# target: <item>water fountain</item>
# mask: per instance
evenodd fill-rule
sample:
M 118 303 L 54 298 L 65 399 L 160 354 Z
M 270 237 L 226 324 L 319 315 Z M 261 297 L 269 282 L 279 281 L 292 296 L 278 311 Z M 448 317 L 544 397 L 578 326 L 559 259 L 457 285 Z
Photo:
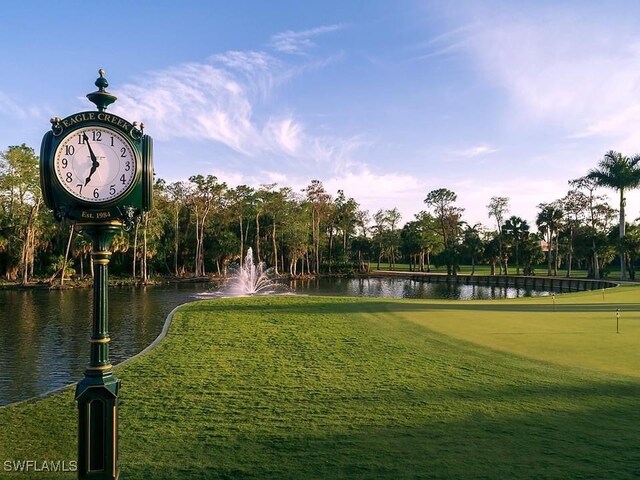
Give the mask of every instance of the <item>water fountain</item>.
M 243 263 L 238 273 L 230 282 L 227 290 L 230 295 L 235 296 L 242 296 L 262 294 L 271 294 L 276 293 L 277 284 L 272 281 L 265 270 L 263 261 L 254 265 L 252 248 L 249 247 Z
M 254 263 L 252 247 L 247 250 L 244 262 L 230 280 L 218 290 L 213 292 L 205 292 L 195 295 L 199 297 L 243 296 L 276 294 L 287 288 L 284 285 L 274 282 L 268 273 L 263 262 Z

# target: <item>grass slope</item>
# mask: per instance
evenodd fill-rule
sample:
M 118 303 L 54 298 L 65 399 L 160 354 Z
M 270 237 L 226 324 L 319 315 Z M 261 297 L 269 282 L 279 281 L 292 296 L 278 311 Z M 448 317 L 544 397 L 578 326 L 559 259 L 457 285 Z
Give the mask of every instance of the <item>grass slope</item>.
M 168 336 L 155 350 L 116 371 L 124 383 L 120 399 L 122 479 L 234 478 L 426 478 L 513 479 L 524 478 L 636 478 L 640 473 L 640 379 L 631 368 L 611 368 L 617 364 L 636 365 L 637 343 L 608 344 L 615 362 L 605 356 L 582 369 L 581 346 L 566 350 L 578 336 L 557 334 L 539 340 L 539 331 L 583 328 L 582 322 L 599 322 L 599 315 L 626 301 L 625 311 L 637 311 L 636 290 L 626 288 L 604 305 L 598 293 L 561 296 L 555 313 L 549 311 L 549 299 L 472 302 L 419 301 L 317 297 L 264 297 L 216 300 L 185 305 L 176 315 Z M 75 406 L 71 389 L 45 399 L 0 409 L 0 459 L 74 460 L 75 456 Z M 610 321 L 606 329 L 589 331 L 590 345 L 610 335 Z M 42 473 L 20 474 L 3 472 L 0 465 L 0 478 L 44 478 Z M 639 339 L 629 318 L 621 336 Z M 525 333 L 506 343 L 500 333 L 509 330 Z M 71 472 L 45 478 L 75 478 Z M 559 363 L 557 349 L 567 351 Z M 531 326 L 524 317 L 538 322 Z

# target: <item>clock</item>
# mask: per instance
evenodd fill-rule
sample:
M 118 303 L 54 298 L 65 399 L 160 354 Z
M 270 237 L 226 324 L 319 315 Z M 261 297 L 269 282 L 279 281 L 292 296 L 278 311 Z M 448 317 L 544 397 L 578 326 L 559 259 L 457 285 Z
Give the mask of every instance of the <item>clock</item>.
M 119 223 L 129 229 L 139 216 L 151 210 L 153 203 L 153 139 L 144 133 L 144 124 L 130 121 L 106 111 L 106 107 L 116 100 L 115 96 L 106 91 L 108 83 L 104 76 L 104 71 L 100 70 L 96 81 L 97 91 L 87 94 L 87 98 L 98 107 L 98 111 L 85 111 L 74 113 L 64 118 L 55 117 L 51 118 L 51 128 L 43 137 L 40 153 L 40 183 L 44 204 L 51 209 L 55 220 L 70 219 L 84 224 Z
M 136 150 L 122 132 L 106 125 L 98 126 L 90 125 L 73 130 L 60 139 L 53 156 L 53 174 L 60 186 L 72 197 L 82 202 L 98 205 L 113 203 L 127 195 L 136 183 L 140 164 Z

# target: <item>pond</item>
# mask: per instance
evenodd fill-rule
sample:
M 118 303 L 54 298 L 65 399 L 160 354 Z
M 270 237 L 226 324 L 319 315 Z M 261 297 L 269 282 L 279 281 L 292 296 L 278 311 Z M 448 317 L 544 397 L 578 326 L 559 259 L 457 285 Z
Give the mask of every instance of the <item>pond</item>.
M 91 333 L 92 289 L 71 289 L 67 290 L 0 290 L 0 406 L 29 398 L 80 380 L 89 360 L 89 338 Z M 112 363 L 116 364 L 138 353 L 154 340 L 160 332 L 167 316 L 176 306 L 196 299 L 193 294 L 213 289 L 210 284 L 194 283 L 178 283 L 162 286 L 133 288 L 129 287 L 112 287 L 109 291 L 109 329 L 112 340 L 110 354 Z M 549 294 L 523 289 L 461 285 L 433 284 L 398 278 L 370 278 L 366 279 L 323 278 L 292 282 L 290 287 L 293 291 L 307 294 L 390 297 L 395 298 L 449 298 L 453 299 L 494 298 L 506 298 Z
M 369 297 L 439 299 L 464 300 L 527 297 L 549 295 L 550 291 L 538 291 L 527 288 L 506 287 L 441 283 L 432 283 L 409 278 L 387 277 L 360 277 L 356 278 L 342 277 L 332 277 L 303 280 L 294 280 L 289 284 L 293 291 L 300 292 L 307 294 L 356 296 Z
M 80 380 L 89 361 L 89 339 L 91 335 L 92 311 L 92 288 L 61 290 L 0 290 L 0 311 L 2 315 L 0 322 L 0 405 L 22 400 Z M 167 316 L 173 308 L 188 301 L 193 293 L 208 288 L 206 284 L 175 284 L 166 286 L 133 288 L 129 287 L 115 287 L 109 289 L 109 328 L 112 341 L 110 351 L 112 363 L 118 363 L 142 350 L 158 336 Z

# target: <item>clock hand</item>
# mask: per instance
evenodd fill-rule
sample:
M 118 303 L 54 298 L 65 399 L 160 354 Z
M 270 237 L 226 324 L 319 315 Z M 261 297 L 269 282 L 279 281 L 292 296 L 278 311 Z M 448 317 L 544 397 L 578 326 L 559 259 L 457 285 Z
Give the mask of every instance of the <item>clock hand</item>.
M 90 181 L 92 176 L 95 172 L 97 168 L 98 165 L 99 167 L 99 163 L 96 162 L 91 168 L 89 175 L 86 179 L 84 185 L 86 186 L 89 182 Z
M 83 132 L 83 138 L 86 143 L 89 150 L 90 155 L 92 162 L 92 164 L 89 175 L 86 179 L 85 182 L 85 186 L 88 184 L 96 170 L 99 166 L 100 165 L 95 154 L 94 153 L 89 143 L 89 141 L 88 137 L 85 132 L 84 134 Z

